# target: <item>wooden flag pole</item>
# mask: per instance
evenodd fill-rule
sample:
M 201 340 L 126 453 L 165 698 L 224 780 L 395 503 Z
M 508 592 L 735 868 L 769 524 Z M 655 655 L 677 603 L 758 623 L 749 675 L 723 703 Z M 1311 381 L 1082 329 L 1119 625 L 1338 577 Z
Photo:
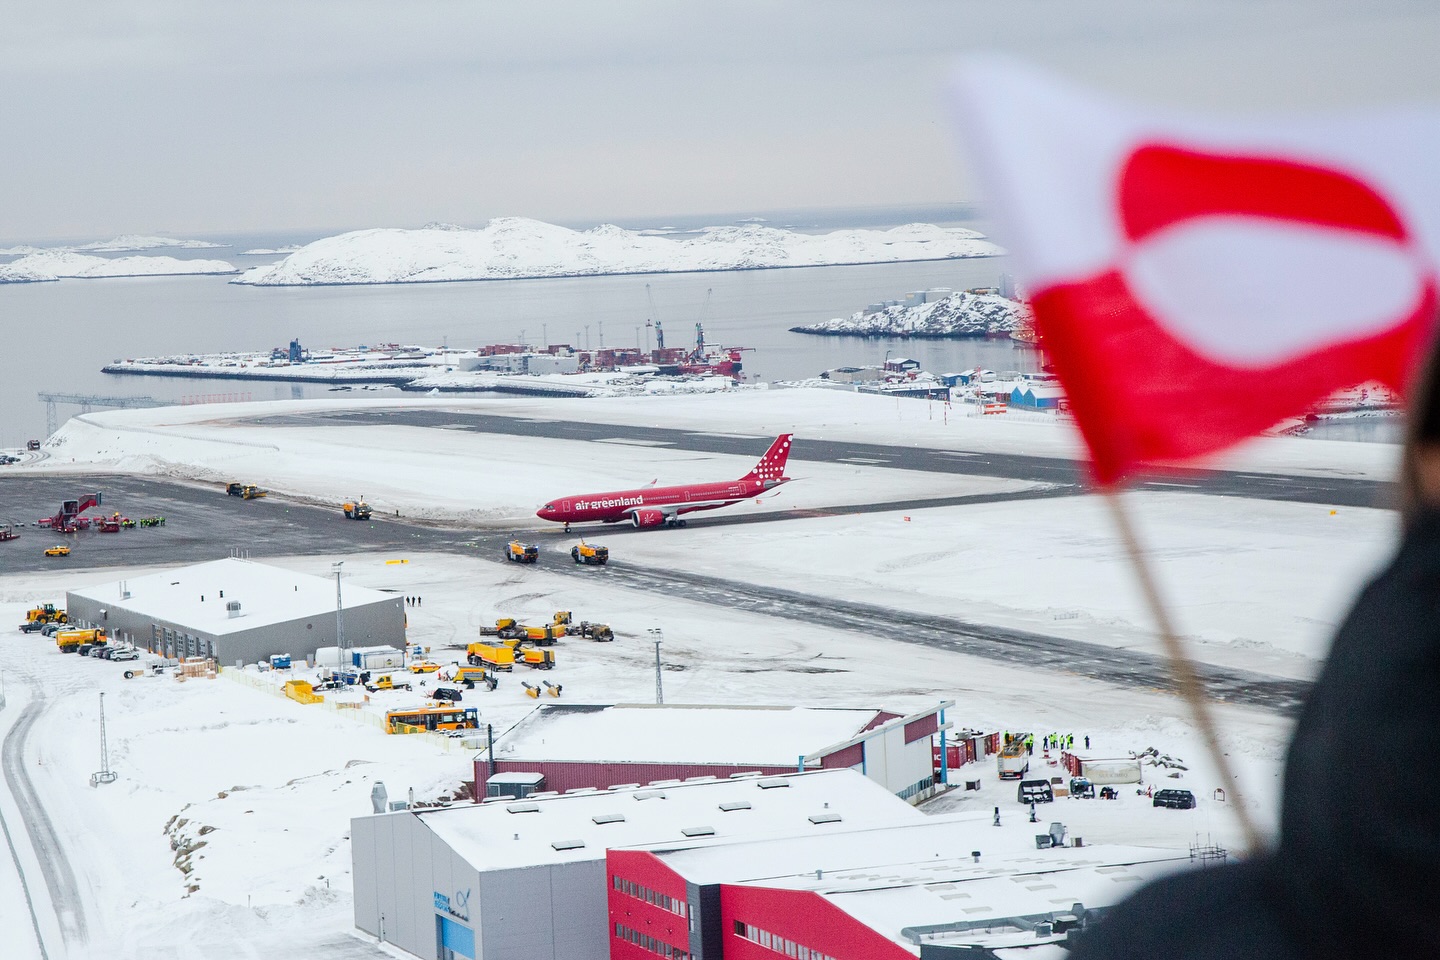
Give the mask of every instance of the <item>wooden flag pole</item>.
M 1139 541 L 1119 490 L 1110 490 L 1104 495 L 1156 625 L 1181 695 L 1187 704 L 1221 780 L 1227 785 L 1227 791 L 1250 853 L 1259 852 L 1265 844 L 1244 801 L 1243 795 L 1226 754 L 1222 749 L 1207 695 L 1196 669 L 1172 623 L 1168 610 L 1161 597 L 1146 554 Z

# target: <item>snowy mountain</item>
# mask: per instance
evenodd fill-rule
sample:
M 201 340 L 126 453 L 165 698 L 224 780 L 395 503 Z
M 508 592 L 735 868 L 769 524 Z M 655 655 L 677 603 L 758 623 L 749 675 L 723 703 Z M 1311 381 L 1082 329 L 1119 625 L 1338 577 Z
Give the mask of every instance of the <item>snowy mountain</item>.
M 815 236 L 753 224 L 711 228 L 681 241 L 605 225 L 582 232 L 523 218 L 499 218 L 480 229 L 370 229 L 317 240 L 276 264 L 252 268 L 233 283 L 262 285 L 357 284 L 402 283 L 646 273 L 710 271 L 948 259 L 997 255 L 1004 252 L 974 231 L 915 223 L 890 230 L 850 230 Z
M 811 325 L 790 328 L 792 332 L 837 336 L 938 338 L 960 338 L 1012 333 L 1029 323 L 1029 310 L 1024 304 L 998 295 L 958 292 L 940 299 L 912 306 L 894 305 L 875 312 L 857 312 L 848 318 L 836 319 Z
M 149 276 L 204 274 L 233 274 L 239 271 L 228 262 L 216 260 L 185 260 L 164 256 L 138 256 L 107 258 L 56 250 L 30 254 L 0 267 L 0 283 L 53 281 L 64 278 L 82 278 L 86 279 Z

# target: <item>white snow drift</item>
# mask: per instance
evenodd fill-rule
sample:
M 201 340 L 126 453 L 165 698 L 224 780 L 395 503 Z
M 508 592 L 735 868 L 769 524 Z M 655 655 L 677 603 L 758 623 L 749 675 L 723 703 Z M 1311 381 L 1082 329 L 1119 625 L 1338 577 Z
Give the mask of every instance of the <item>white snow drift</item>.
M 70 251 L 56 250 L 30 254 L 6 265 L 0 265 L 0 283 L 52 281 L 67 278 L 95 279 L 104 278 L 204 274 L 233 274 L 239 271 L 227 261 L 197 259 L 187 260 L 164 256 L 135 256 L 111 258 L 91 256 Z

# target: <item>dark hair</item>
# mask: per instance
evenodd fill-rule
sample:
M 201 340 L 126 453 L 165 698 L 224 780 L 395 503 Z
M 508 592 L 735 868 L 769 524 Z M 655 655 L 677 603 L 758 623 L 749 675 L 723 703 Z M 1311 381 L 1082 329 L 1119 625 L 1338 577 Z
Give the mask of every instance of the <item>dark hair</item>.
M 1421 486 L 1417 456 L 1422 447 L 1440 446 L 1440 381 L 1440 338 L 1432 341 L 1423 364 L 1416 374 L 1406 412 L 1406 434 L 1400 473 L 1400 508 L 1405 522 L 1410 522 L 1425 504 Z

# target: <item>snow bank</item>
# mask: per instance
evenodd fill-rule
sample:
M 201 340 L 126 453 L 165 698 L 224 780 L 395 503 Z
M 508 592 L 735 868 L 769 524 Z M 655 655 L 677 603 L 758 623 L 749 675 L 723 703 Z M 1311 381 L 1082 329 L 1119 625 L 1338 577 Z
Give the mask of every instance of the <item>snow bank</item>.
M 849 317 L 789 328 L 793 332 L 822 335 L 844 336 L 938 338 L 959 338 L 1013 333 L 1029 322 L 1029 310 L 1021 303 L 998 295 L 961 292 L 934 301 L 912 306 L 893 305 L 874 312 L 857 312 Z
M 951 259 L 999 255 L 1003 251 L 975 231 L 918 224 L 886 230 L 847 230 L 816 236 L 751 224 L 710 229 L 683 241 L 648 235 L 607 224 L 582 232 L 523 218 L 498 218 L 477 231 L 459 228 L 369 229 L 317 240 L 276 264 L 252 268 L 233 282 L 260 285 L 357 284 L 399 283 L 730 270 Z
M 205 274 L 231 274 L 239 272 L 232 264 L 217 260 L 185 260 L 164 256 L 137 256 L 110 258 L 91 256 L 70 251 L 54 250 L 29 254 L 9 264 L 0 265 L 0 283 L 47 281 L 65 278 L 80 278 L 84 279 Z

